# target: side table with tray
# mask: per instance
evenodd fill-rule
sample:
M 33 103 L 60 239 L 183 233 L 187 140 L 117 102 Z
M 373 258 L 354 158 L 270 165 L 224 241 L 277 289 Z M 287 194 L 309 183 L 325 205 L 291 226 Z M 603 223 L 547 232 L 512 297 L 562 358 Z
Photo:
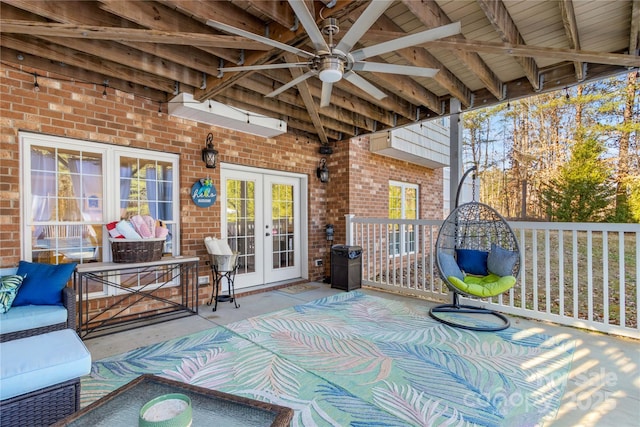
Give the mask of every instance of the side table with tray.
M 110 427 L 115 426 L 137 426 L 141 408 L 149 401 L 165 394 L 180 393 L 189 397 L 192 403 L 192 426 L 203 426 L 216 425 L 228 427 L 240 426 L 244 427 L 259 426 L 286 427 L 290 425 L 294 411 L 290 408 L 200 387 L 152 375 L 146 374 L 121 387 L 70 416 L 53 425 L 57 427 L 70 426 Z

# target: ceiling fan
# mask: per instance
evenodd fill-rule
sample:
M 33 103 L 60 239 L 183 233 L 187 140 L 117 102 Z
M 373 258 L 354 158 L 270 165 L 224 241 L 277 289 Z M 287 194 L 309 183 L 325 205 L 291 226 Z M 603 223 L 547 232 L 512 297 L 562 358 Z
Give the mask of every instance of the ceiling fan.
M 234 67 L 221 67 L 218 71 L 243 71 L 301 67 L 309 70 L 265 96 L 273 97 L 313 76 L 317 76 L 322 82 L 320 107 L 329 106 L 333 84 L 344 79 L 366 91 L 377 99 L 383 99 L 387 94 L 354 72 L 359 71 L 389 73 L 425 77 L 432 77 L 440 70 L 436 69 L 375 62 L 362 61 L 371 57 L 461 33 L 461 26 L 458 22 L 427 30 L 356 50 L 351 50 L 362 36 L 385 11 L 394 0 L 373 0 L 338 43 L 334 44 L 334 37 L 339 31 L 337 20 L 333 18 L 326 18 L 321 29 L 316 25 L 314 17 L 303 0 L 287 0 L 306 31 L 315 49 L 315 54 L 214 20 L 207 20 L 206 24 L 218 30 L 252 39 L 307 59 L 308 61 Z

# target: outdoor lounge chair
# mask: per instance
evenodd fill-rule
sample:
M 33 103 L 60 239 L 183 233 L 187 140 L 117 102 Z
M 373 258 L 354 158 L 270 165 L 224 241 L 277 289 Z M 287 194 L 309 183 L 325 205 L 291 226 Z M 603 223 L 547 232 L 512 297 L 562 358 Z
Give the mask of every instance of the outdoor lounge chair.
M 459 304 L 459 295 L 474 298 L 489 298 L 502 294 L 515 285 L 520 269 L 520 253 L 517 239 L 506 221 L 499 213 L 489 206 L 475 201 L 458 206 L 458 197 L 456 197 L 456 207 L 449 215 L 440 228 L 436 242 L 436 264 L 439 275 L 453 293 L 453 303 L 434 306 L 430 311 L 431 317 L 450 326 L 479 331 L 496 331 L 508 328 L 511 323 L 504 315 L 495 311 L 477 306 Z M 492 321 L 486 321 L 484 315 L 479 318 L 475 314 L 489 315 L 498 319 L 499 323 Z M 466 171 L 458 187 L 458 194 L 466 176 L 476 168 Z

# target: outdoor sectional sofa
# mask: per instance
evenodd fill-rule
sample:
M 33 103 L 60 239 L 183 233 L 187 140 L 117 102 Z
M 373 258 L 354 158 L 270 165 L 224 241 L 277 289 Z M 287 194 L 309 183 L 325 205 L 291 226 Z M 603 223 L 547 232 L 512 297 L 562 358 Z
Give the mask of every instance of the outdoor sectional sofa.
M 0 314 L 0 342 L 4 342 L 63 329 L 76 329 L 76 299 L 74 290 L 69 287 L 65 287 L 62 291 L 62 305 L 28 305 L 11 308 L 7 313 Z
M 70 275 L 65 275 L 63 287 L 54 292 L 59 292 L 61 303 L 43 304 L 27 304 L 9 308 L 8 312 L 0 314 L 0 403 L 0 426 L 31 426 L 50 425 L 80 409 L 80 377 L 89 373 L 91 368 L 91 355 L 76 333 L 76 298 L 74 290 L 65 286 Z M 38 278 L 42 283 L 26 284 L 31 287 L 42 288 L 55 281 L 55 277 Z M 10 271 L 2 270 L 1 275 L 20 273 L 20 271 Z

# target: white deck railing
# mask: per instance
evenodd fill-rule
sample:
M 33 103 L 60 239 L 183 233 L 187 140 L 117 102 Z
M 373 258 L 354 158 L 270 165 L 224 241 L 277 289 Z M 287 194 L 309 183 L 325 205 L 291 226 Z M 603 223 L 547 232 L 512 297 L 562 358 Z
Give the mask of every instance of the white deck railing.
M 506 293 L 494 298 L 475 302 L 505 313 L 618 335 L 640 339 L 640 327 L 637 314 L 640 298 L 638 287 L 640 280 L 640 224 L 509 222 L 517 237 L 521 248 L 521 273 L 516 286 Z M 434 247 L 441 220 L 397 220 L 374 218 L 360 218 L 346 215 L 347 245 L 362 246 L 362 277 L 364 285 L 444 301 L 450 300 L 450 293 L 436 272 Z

